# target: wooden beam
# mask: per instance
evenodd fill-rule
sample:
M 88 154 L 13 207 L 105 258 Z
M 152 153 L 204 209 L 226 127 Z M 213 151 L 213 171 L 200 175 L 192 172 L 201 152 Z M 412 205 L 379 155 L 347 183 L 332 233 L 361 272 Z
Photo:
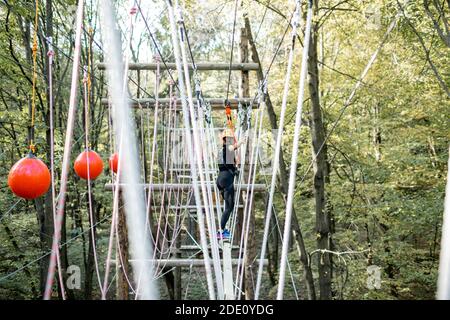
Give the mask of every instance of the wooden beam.
M 191 210 L 195 210 L 196 212 L 197 206 L 195 205 L 169 205 L 168 208 L 173 210 L 178 209 Z M 238 208 L 244 208 L 244 205 L 239 203 Z M 203 210 L 205 206 L 202 203 L 201 207 Z
M 149 261 L 152 263 L 156 264 L 156 263 L 161 267 L 204 267 L 205 265 L 204 260 L 202 259 L 150 259 Z M 231 259 L 232 266 L 233 265 L 237 265 L 238 263 L 242 263 L 242 259 Z M 268 260 L 264 258 L 263 264 L 266 265 L 268 264 Z M 138 261 L 140 260 L 134 260 L 130 259 L 129 262 Z M 259 263 L 259 259 L 256 259 L 258 260 L 254 261 Z
M 206 62 L 197 63 L 197 71 L 229 71 L 229 63 L 220 63 Z M 233 63 L 230 70 L 237 71 L 256 71 L 259 67 L 257 63 Z M 129 70 L 147 70 L 152 71 L 157 69 L 157 63 L 129 63 Z M 162 62 L 160 65 L 160 70 L 167 70 L 166 66 L 167 64 L 168 70 L 176 70 L 176 66 L 175 63 L 168 63 L 165 65 Z M 107 65 L 103 62 L 99 62 L 96 67 L 100 70 L 105 70 Z M 188 64 L 189 69 L 193 70 L 193 64 Z
M 197 245 L 182 245 L 180 248 L 180 250 L 187 251 L 201 251 L 201 248 Z M 235 250 L 240 248 L 241 247 L 237 245 L 233 245 L 232 248 L 228 243 L 228 245 L 231 249 Z M 210 249 L 212 248 L 207 248 Z
M 169 189 L 173 189 L 185 191 L 189 191 L 192 187 L 192 184 L 152 184 L 151 187 L 152 191 L 161 191 Z M 265 184 L 254 184 L 253 186 L 255 192 L 264 192 L 268 189 L 267 188 Z M 236 190 L 239 186 L 240 187 L 242 191 L 248 191 L 251 187 L 253 185 L 244 184 L 235 184 L 235 188 Z M 106 190 L 112 190 L 113 188 L 113 184 L 107 183 L 105 186 Z M 147 189 L 151 186 L 148 184 L 141 184 L 139 185 L 143 188 Z M 213 186 L 213 183 L 210 183 L 211 186 Z M 121 187 L 125 184 L 120 184 Z
M 232 109 L 237 109 L 240 102 L 243 105 L 248 105 L 252 104 L 252 108 L 255 109 L 259 106 L 255 99 L 246 97 L 248 98 L 235 98 L 229 99 Z M 132 107 L 136 108 L 140 105 L 144 108 L 154 108 L 155 104 L 155 99 L 151 98 L 141 98 L 139 99 L 133 99 L 129 102 Z M 225 99 L 221 98 L 205 98 L 204 100 L 210 104 L 213 110 L 219 110 L 223 111 L 225 108 Z M 167 107 L 169 103 L 170 99 L 168 98 L 160 98 L 158 101 L 160 106 Z M 101 103 L 105 105 L 109 103 L 107 98 L 102 98 Z M 181 99 L 177 99 L 177 107 L 181 107 Z M 192 102 L 196 105 L 197 103 L 197 99 L 195 97 Z
M 232 265 L 231 250 L 231 244 L 229 243 L 223 243 L 223 259 L 224 281 L 224 296 L 225 300 L 235 300 L 234 290 L 233 273 Z
M 256 249 L 255 219 L 254 200 L 252 192 L 248 192 L 245 190 L 241 196 L 245 199 L 250 199 L 249 204 L 251 209 L 248 215 L 247 222 L 245 219 L 237 221 L 239 222 L 238 230 L 245 231 L 247 234 L 247 242 L 245 246 L 244 262 L 243 266 L 244 272 L 244 283 L 241 289 L 244 290 L 246 300 L 254 300 L 254 290 L 253 275 L 257 273 L 255 266 L 258 265 L 253 263 L 257 256 Z M 244 26 L 240 31 L 240 50 L 241 62 L 245 63 L 249 61 L 249 32 Z M 241 74 L 240 89 L 239 96 L 248 96 L 250 93 L 249 78 L 249 71 L 242 71 Z M 250 165 L 244 167 L 243 177 L 245 181 L 252 181 L 246 179 L 253 179 L 253 171 Z M 251 160 L 253 156 L 248 148 L 247 150 L 246 159 Z M 245 213 L 244 210 L 238 210 L 238 217 L 243 218 Z

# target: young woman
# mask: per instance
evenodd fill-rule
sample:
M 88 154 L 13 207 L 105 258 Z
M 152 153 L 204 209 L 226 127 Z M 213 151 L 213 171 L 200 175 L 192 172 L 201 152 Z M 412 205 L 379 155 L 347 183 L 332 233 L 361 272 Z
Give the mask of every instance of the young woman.
M 222 134 L 222 150 L 219 150 L 218 160 L 219 172 L 216 183 L 225 202 L 225 207 L 222 216 L 220 229 L 217 234 L 218 239 L 229 239 L 231 236 L 229 231 L 226 227 L 226 225 L 234 208 L 234 178 L 237 173 L 236 163 L 237 165 L 236 149 L 246 142 L 246 137 L 239 142 L 235 143 L 234 135 L 231 129 L 225 129 Z

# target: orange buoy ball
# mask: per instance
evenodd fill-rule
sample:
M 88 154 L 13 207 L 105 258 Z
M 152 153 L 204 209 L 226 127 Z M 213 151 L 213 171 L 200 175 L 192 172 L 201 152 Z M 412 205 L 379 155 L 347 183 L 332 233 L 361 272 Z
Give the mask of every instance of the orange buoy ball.
M 74 169 L 77 175 L 81 178 L 87 180 L 89 175 L 89 179 L 92 180 L 96 179 L 102 172 L 103 168 L 103 162 L 101 158 L 95 151 L 91 150 L 84 150 L 76 159 L 74 165 Z
M 51 182 L 51 176 L 48 167 L 39 159 L 30 153 L 28 156 L 21 159 L 17 162 L 14 165 L 11 169 L 8 176 L 8 184 L 12 192 L 19 197 L 29 200 L 37 198 L 46 193 L 50 186 Z
M 118 159 L 119 161 L 118 153 L 115 153 L 111 155 L 109 159 L 109 168 L 115 173 L 117 173 L 118 167 Z

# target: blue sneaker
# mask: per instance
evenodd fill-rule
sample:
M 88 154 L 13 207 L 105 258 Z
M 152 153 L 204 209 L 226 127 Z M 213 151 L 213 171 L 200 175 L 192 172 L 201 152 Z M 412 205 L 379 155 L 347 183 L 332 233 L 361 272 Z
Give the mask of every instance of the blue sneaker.
M 229 240 L 231 237 L 231 235 L 228 229 L 225 229 L 223 232 L 219 231 L 217 233 L 217 239 L 220 240 Z
M 231 238 L 231 234 L 229 230 L 227 229 L 225 229 L 222 233 L 222 238 L 225 240 L 229 240 Z

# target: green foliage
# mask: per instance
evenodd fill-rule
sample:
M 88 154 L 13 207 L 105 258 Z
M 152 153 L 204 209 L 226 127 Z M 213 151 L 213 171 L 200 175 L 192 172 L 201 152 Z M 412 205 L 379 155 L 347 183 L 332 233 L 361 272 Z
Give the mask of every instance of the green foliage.
M 334 259 L 333 289 L 336 299 L 433 299 L 436 291 L 442 217 L 450 133 L 450 108 L 449 99 L 438 82 L 420 42 L 403 15 L 398 23 L 349 107 L 330 136 L 327 146 L 330 175 L 326 185 L 326 195 L 334 226 L 333 242 L 335 251 L 358 251 Z M 27 152 L 31 82 L 30 39 L 26 37 L 26 25 L 33 20 L 33 2 L 16 0 L 0 2 L 0 257 L 0 299 L 36 299 L 40 297 L 40 266 L 36 259 L 47 253 L 40 237 L 39 211 L 36 202 L 21 201 L 7 214 L 17 200 L 7 188 L 8 169 Z M 322 0 L 315 18 L 321 22 L 318 47 L 319 57 L 320 99 L 326 133 L 330 132 L 358 78 L 397 12 L 397 0 L 359 1 Z M 233 3 L 193 1 L 186 1 L 185 20 L 196 61 L 229 62 Z M 55 171 L 59 180 L 66 128 L 73 45 L 72 14 L 69 7 L 77 1 L 54 1 L 55 81 Z M 273 0 L 266 12 L 265 1 L 244 1 L 241 9 L 249 15 L 264 71 L 269 67 L 293 8 L 293 1 Z M 308 252 L 317 249 L 312 174 L 306 172 L 311 162 L 310 101 L 307 93 L 300 142 L 295 208 Z M 70 170 L 66 209 L 68 262 L 82 267 L 82 290 L 75 292 L 75 298 L 84 298 L 85 266 L 89 223 L 86 202 L 86 184 Z M 404 11 L 429 49 L 428 56 L 448 86 L 450 86 L 448 48 L 438 36 L 432 22 L 425 12 L 421 1 L 411 1 Z M 106 161 L 112 149 L 108 129 L 108 109 L 98 99 L 106 96 L 102 75 L 95 70 L 94 100 L 91 109 L 91 143 Z M 49 165 L 48 114 L 44 42 L 41 37 L 39 45 L 36 138 L 39 156 Z M 105 261 L 112 204 L 112 195 L 104 190 L 104 184 L 110 180 L 108 169 L 93 185 L 94 202 L 99 206 L 98 250 L 101 261 Z M 298 44 L 290 88 L 283 144 L 285 162 L 290 162 L 302 47 Z M 274 61 L 269 78 L 269 94 L 278 114 L 280 110 L 290 39 L 288 32 Z M 149 8 L 161 14 L 148 19 L 164 58 L 173 61 L 168 20 L 162 4 L 151 4 Z M 202 87 L 207 97 L 225 96 L 227 77 L 222 73 L 201 73 Z M 156 51 L 145 29 L 140 24 L 133 57 L 141 62 L 149 62 Z M 289 258 L 295 286 L 301 299 L 306 299 L 303 270 L 294 245 Z M 190 296 L 196 299 L 206 298 L 204 275 L 196 271 L 191 274 L 183 273 L 183 283 L 190 283 Z M 75 126 L 72 160 L 84 149 L 84 126 L 80 103 Z M 260 197 L 255 200 L 257 241 L 259 247 L 264 225 L 265 199 Z M 367 268 L 370 263 L 381 268 L 381 289 L 367 289 Z M 277 290 L 265 272 L 261 297 L 273 300 Z M 97 21 L 97 10 L 95 4 L 87 10 L 97 41 L 101 42 Z M 284 220 L 284 203 L 281 193 L 276 192 L 275 205 L 281 228 Z M 127 1 L 116 1 L 121 13 L 119 26 L 125 31 L 127 27 Z M 239 73 L 232 73 L 231 97 L 239 93 Z M 296 299 L 294 287 L 289 277 L 285 294 L 285 299 Z M 142 75 L 142 85 L 152 93 L 153 77 Z M 94 62 L 102 60 L 102 49 L 93 45 Z M 250 78 L 251 95 L 255 94 L 258 82 L 253 73 Z M 268 134 L 263 137 L 269 153 L 273 152 L 273 142 Z M 40 30 L 45 30 L 44 8 L 42 3 Z M 161 83 L 163 93 L 168 93 L 167 74 Z M 100 296 L 94 273 L 94 299 Z M 317 255 L 312 260 L 313 274 L 317 275 Z M 87 49 L 83 46 L 82 63 L 87 63 Z M 371 12 L 374 8 L 380 10 L 379 22 Z M 236 41 L 234 61 L 240 60 Z M 168 297 L 161 280 L 161 296 Z M 264 118 L 264 128 L 270 129 L 269 121 Z M 130 84 L 130 91 L 135 95 L 137 88 Z M 258 180 L 271 179 L 261 174 Z M 238 24 L 236 40 L 241 29 Z

